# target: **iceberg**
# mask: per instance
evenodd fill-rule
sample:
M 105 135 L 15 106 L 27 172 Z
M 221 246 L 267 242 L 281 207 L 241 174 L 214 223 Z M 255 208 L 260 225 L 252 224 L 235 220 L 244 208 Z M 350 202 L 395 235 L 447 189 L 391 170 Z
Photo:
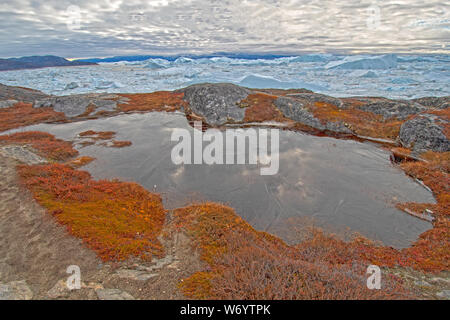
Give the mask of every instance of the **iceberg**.
M 417 81 L 411 78 L 401 77 L 397 78 L 395 78 L 391 80 L 391 83 L 396 84 L 410 84 L 417 83 Z
M 366 72 L 359 77 L 363 78 L 377 78 L 378 76 L 375 72 L 371 71 L 368 71 Z
M 325 67 L 327 69 L 353 69 L 351 70 L 360 69 L 368 70 L 375 69 L 388 69 L 397 67 L 397 56 L 394 54 L 389 54 L 385 55 L 372 57 L 362 57 L 360 56 L 348 57 L 340 61 L 336 61 L 328 63 Z
M 328 55 L 308 54 L 307 55 L 303 55 L 295 57 L 289 60 L 289 62 L 326 62 L 330 60 L 330 59 L 329 55 Z
M 170 62 L 166 60 L 160 59 L 151 59 L 144 61 L 143 66 L 150 69 L 160 69 L 168 67 L 170 64 Z
M 315 91 L 322 91 L 326 89 L 324 87 L 299 81 L 281 81 L 272 77 L 259 75 L 248 75 L 238 82 L 239 85 L 251 88 L 258 88 L 263 89 L 267 88 L 282 89 L 297 89 L 302 88 Z
M 101 80 L 103 81 L 99 81 L 95 84 L 95 88 L 98 89 L 111 89 L 122 88 L 123 86 L 120 82 L 114 81 L 107 81 Z
M 194 62 L 194 60 L 190 58 L 184 57 L 180 57 L 176 59 L 173 63 L 176 65 L 185 64 L 189 64 Z

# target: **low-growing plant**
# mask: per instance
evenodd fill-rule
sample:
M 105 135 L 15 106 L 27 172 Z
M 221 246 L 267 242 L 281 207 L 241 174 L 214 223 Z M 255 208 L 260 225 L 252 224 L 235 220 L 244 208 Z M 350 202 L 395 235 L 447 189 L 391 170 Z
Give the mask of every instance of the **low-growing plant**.
M 16 128 L 30 125 L 45 122 L 57 121 L 61 121 L 66 119 L 64 113 L 60 112 L 55 112 L 52 108 L 48 107 L 40 108 L 33 108 L 32 104 L 19 102 L 13 106 L 6 108 L 0 108 L 0 132 Z
M 122 260 L 135 256 L 145 259 L 151 259 L 152 255 L 163 256 L 163 248 L 157 237 L 161 232 L 165 219 L 165 213 L 160 196 L 149 192 L 138 184 L 125 182 L 104 180 L 96 181 L 92 180 L 88 172 L 76 170 L 67 165 L 57 164 L 50 165 L 18 166 L 18 171 L 22 182 L 33 194 L 35 199 L 52 214 L 59 223 L 63 224 L 72 235 L 80 238 L 104 260 Z
M 256 231 L 230 208 L 216 203 L 202 203 L 174 210 L 175 225 L 191 237 L 196 249 L 200 250 L 201 258 L 209 265 L 206 270 L 196 273 L 179 284 L 183 293 L 189 297 L 200 299 L 346 299 L 391 299 L 413 297 L 410 293 L 401 286 L 400 280 L 387 274 L 383 281 L 383 290 L 369 290 L 366 285 L 366 273 L 367 264 L 351 246 L 342 241 L 326 236 L 322 233 L 315 233 L 313 237 L 299 246 L 289 246 L 279 239 L 267 233 Z

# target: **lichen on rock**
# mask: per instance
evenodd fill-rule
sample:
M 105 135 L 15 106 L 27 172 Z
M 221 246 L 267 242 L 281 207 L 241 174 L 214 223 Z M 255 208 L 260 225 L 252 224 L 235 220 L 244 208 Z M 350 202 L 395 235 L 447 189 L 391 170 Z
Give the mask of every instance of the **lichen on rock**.
M 206 122 L 211 125 L 220 125 L 224 124 L 231 119 L 232 120 L 238 122 L 243 121 L 245 113 L 245 108 L 239 108 L 239 102 L 246 98 L 250 94 L 250 90 L 233 84 L 223 83 L 219 83 L 217 84 L 199 84 L 190 86 L 178 91 L 184 93 L 184 99 L 189 103 L 189 107 L 192 112 L 205 118 Z
M 422 114 L 403 123 L 400 130 L 399 139 L 402 145 L 406 147 L 411 148 L 417 153 L 429 150 L 440 152 L 450 151 L 450 142 L 444 133 L 444 129 L 442 126 L 444 120 L 443 120 L 436 116 L 428 114 Z

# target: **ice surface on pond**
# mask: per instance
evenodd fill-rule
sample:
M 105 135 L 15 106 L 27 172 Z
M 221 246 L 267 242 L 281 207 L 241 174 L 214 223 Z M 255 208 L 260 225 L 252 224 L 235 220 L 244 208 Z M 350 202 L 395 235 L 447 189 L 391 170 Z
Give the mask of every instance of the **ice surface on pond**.
M 195 83 L 210 82 L 229 82 L 255 88 L 306 88 L 317 92 L 341 97 L 358 95 L 371 96 L 381 96 L 398 99 L 406 99 L 427 96 L 441 96 L 450 95 L 450 55 L 428 55 L 424 56 L 400 55 L 355 55 L 349 56 L 326 54 L 310 54 L 293 57 L 258 59 L 242 59 L 225 57 L 199 58 L 194 59 L 182 57 L 172 61 L 164 59 L 150 59 L 142 61 L 105 63 L 95 66 L 52 68 L 0 72 L 0 83 L 34 88 L 50 94 L 61 95 L 96 92 L 150 92 L 160 90 L 175 90 Z

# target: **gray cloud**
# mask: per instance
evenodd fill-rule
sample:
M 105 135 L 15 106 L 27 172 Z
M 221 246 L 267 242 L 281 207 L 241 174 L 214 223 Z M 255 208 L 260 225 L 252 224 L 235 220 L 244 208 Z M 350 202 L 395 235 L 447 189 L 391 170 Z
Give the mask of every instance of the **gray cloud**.
M 69 57 L 107 56 L 122 54 L 147 54 L 202 53 L 226 51 L 281 52 L 287 53 L 308 52 L 346 52 L 350 53 L 369 52 L 448 53 L 450 34 L 449 2 L 433 0 L 398 0 L 394 1 L 358 0 L 341 1 L 329 0 L 86 0 L 75 1 L 55 0 L 40 1 L 30 0 L 4 0 L 0 5 L 0 56 L 7 57 L 34 54 L 53 54 Z

